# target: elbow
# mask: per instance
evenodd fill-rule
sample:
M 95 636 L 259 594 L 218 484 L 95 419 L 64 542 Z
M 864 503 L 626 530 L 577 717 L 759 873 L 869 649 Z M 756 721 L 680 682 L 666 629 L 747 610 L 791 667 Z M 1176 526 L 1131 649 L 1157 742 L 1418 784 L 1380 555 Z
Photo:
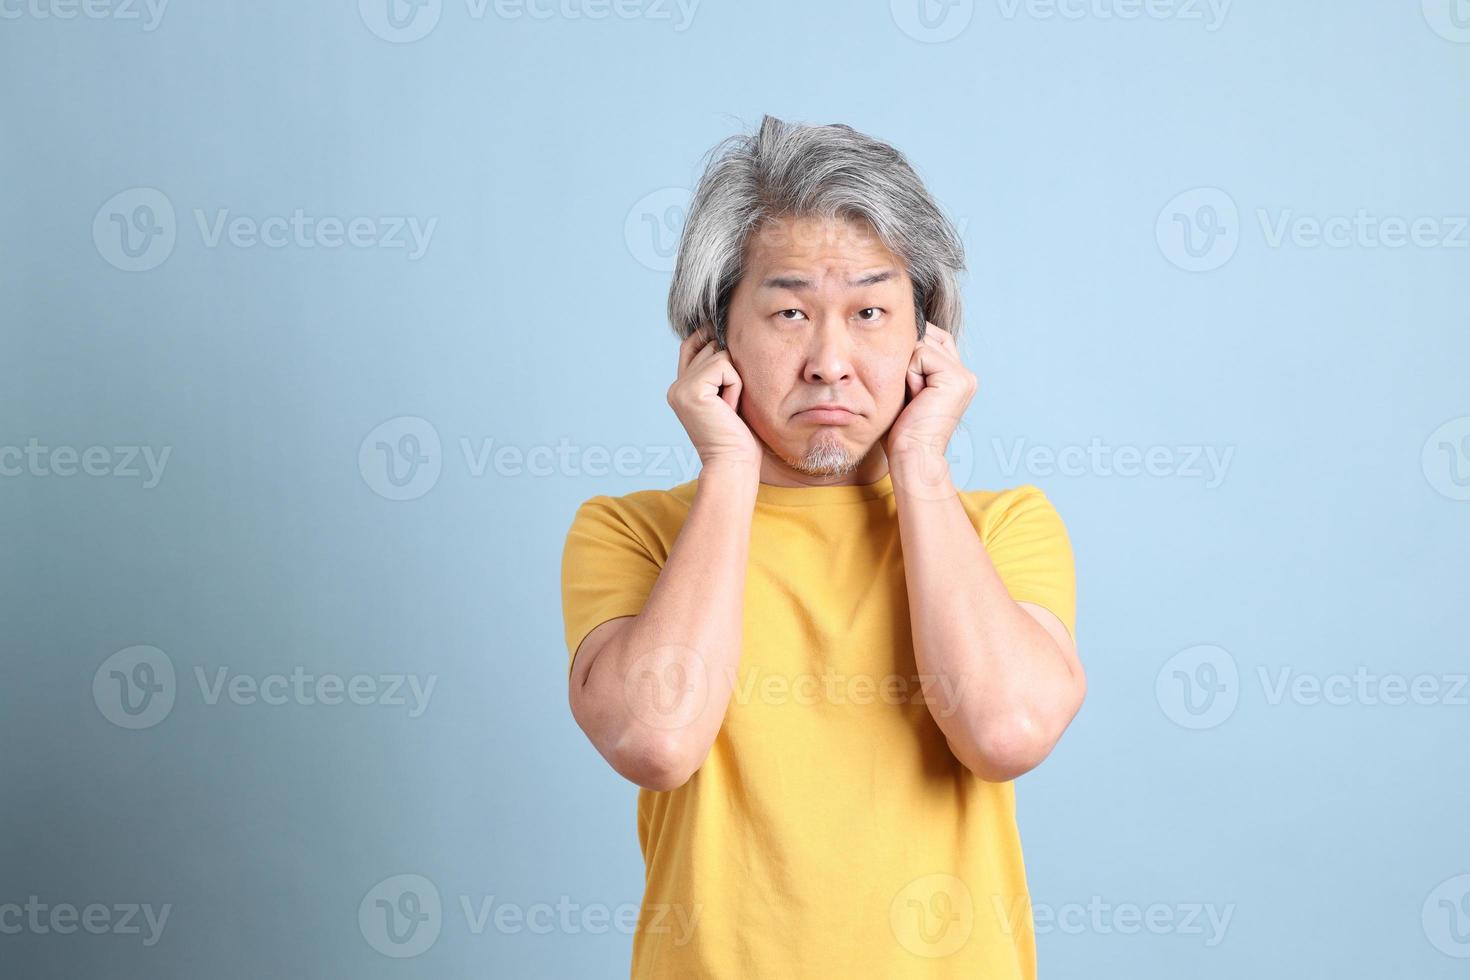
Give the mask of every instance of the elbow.
M 993 782 L 1008 782 L 1037 767 L 1049 754 L 1055 743 L 1032 718 L 1015 717 L 991 723 L 964 740 L 950 739 L 950 748 L 960 762 L 979 778 Z
M 696 753 L 681 739 L 668 732 L 642 733 L 639 737 L 623 741 L 610 753 L 609 762 L 619 774 L 640 787 L 656 792 L 665 792 L 677 789 L 689 781 L 703 762 L 703 755 Z

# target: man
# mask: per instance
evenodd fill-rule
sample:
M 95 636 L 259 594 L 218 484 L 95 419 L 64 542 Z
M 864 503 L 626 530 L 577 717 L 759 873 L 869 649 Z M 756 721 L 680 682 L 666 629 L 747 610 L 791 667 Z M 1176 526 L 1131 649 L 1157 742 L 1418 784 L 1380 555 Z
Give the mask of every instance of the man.
M 977 385 L 958 357 L 960 240 L 899 152 L 846 126 L 792 126 L 767 116 L 755 136 L 731 138 L 715 150 L 690 206 L 670 293 L 669 320 L 683 340 L 668 400 L 703 462 L 698 478 L 669 490 L 594 497 L 580 506 L 568 534 L 561 568 L 572 713 L 613 769 L 640 786 L 637 828 L 648 875 L 633 955 L 634 978 L 1035 977 L 1034 939 L 1011 780 L 1043 761 L 1082 704 L 1086 684 L 1074 643 L 1073 557 L 1064 524 L 1038 488 L 957 492 L 943 453 Z

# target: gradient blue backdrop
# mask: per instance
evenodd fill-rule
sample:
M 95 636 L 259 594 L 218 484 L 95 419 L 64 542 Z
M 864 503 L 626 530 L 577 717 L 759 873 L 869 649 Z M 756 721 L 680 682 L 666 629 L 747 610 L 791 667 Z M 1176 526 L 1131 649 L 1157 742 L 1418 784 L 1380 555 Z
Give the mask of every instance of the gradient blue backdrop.
M 569 718 L 558 578 L 563 535 L 580 500 L 689 480 L 689 445 L 665 401 L 677 346 L 662 317 L 672 245 L 703 151 L 766 114 L 850 125 L 898 145 L 963 230 L 969 256 L 965 354 L 982 386 L 950 455 L 967 488 L 1039 484 L 1068 521 L 1079 566 L 1079 645 L 1092 685 L 1086 705 L 1052 758 L 1017 784 L 1043 976 L 1457 978 L 1470 969 L 1470 794 L 1466 558 L 1470 534 L 1470 231 L 1470 4 L 1130 1 L 814 3 L 624 0 L 619 8 L 469 0 L 206 3 L 68 6 L 66 0 L 0 1 L 0 614 L 0 907 L 0 974 L 20 977 L 623 977 L 632 941 L 617 916 L 641 895 L 633 790 L 606 767 Z M 358 685 L 359 703 L 324 704 L 308 689 L 263 702 L 249 687 L 292 672 Z M 161 935 L 127 932 L 120 906 L 170 907 Z M 99 934 L 55 931 L 52 909 L 91 906 Z M 392 676 L 433 685 L 426 705 L 392 704 Z M 1425 703 L 1383 704 L 1385 676 L 1419 687 Z

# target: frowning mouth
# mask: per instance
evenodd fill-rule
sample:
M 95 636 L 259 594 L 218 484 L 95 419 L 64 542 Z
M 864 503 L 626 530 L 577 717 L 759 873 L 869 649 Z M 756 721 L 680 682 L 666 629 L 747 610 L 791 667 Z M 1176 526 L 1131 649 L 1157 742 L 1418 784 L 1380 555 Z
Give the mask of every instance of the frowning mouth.
M 794 421 L 818 424 L 849 424 L 857 420 L 860 416 L 845 407 L 832 405 L 819 405 L 796 413 L 793 417 Z

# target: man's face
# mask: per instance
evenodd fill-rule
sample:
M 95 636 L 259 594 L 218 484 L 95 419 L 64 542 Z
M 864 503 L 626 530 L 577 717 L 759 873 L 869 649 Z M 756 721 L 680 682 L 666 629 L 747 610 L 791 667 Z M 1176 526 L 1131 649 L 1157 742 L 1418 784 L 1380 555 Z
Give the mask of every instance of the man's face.
M 727 346 L 742 383 L 738 412 L 756 436 L 792 470 L 811 476 L 841 476 L 854 472 L 891 425 L 904 405 L 905 375 L 917 341 L 913 287 L 905 266 L 865 222 L 801 218 L 778 220 L 752 235 L 746 249 L 744 275 L 732 293 L 727 324 Z M 842 406 L 851 413 L 813 413 L 806 410 L 822 405 Z

